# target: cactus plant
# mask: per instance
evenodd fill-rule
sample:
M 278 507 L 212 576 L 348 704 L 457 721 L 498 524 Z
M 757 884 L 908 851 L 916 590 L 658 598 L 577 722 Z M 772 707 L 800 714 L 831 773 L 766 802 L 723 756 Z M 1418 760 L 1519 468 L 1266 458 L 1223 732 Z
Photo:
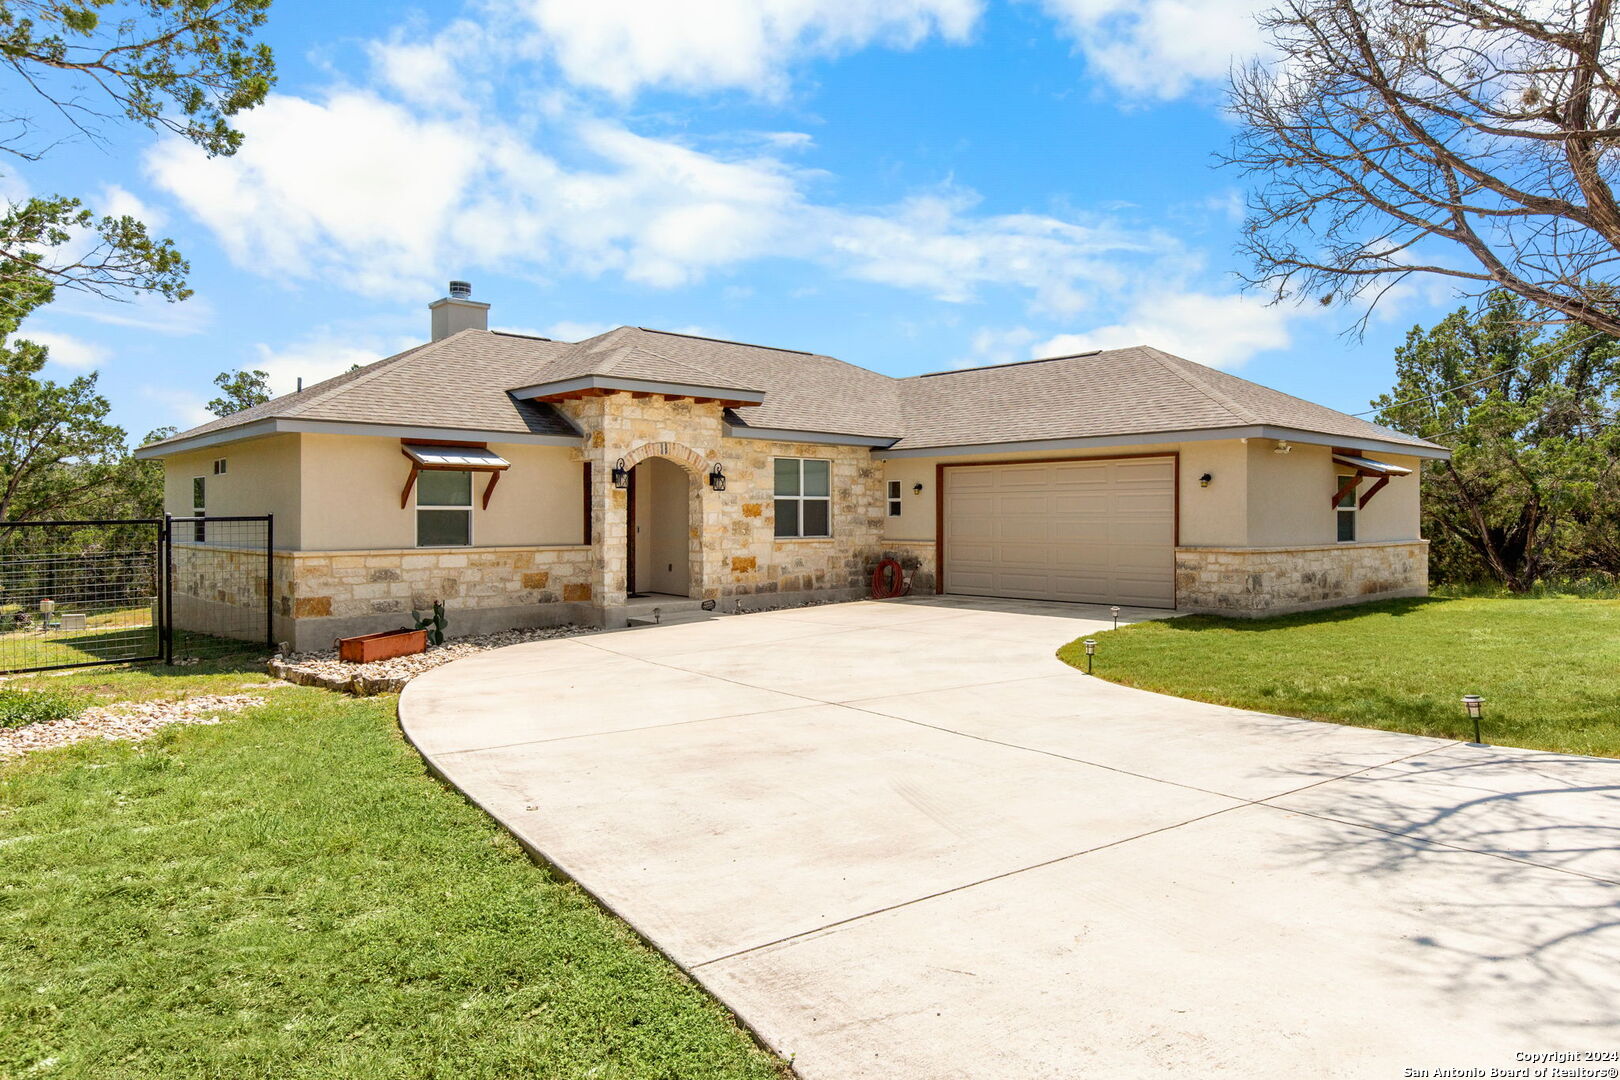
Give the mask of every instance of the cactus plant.
M 415 629 L 426 630 L 429 644 L 435 646 L 441 646 L 444 642 L 444 632 L 447 622 L 443 601 L 436 600 L 433 605 L 432 614 L 428 616 L 423 616 L 413 609 L 411 614 L 416 623 Z

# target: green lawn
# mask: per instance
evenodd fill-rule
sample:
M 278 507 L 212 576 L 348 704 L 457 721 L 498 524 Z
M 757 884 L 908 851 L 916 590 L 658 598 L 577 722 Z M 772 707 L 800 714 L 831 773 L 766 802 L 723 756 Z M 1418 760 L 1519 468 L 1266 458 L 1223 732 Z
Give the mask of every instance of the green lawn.
M 1402 600 L 1261 620 L 1195 616 L 1141 623 L 1096 635 L 1095 674 L 1114 682 L 1179 696 L 1260 711 L 1456 739 L 1473 738 L 1459 698 L 1469 692 L 1486 697 L 1483 738 L 1493 744 L 1620 757 L 1620 601 L 1583 599 L 1427 599 Z M 1060 649 L 1060 658 L 1083 669 L 1086 661 L 1079 641 Z
M 331 1078 L 769 1078 L 783 1075 L 777 1060 L 757 1048 L 729 1015 L 587 896 L 530 863 L 504 831 L 431 778 L 395 729 L 393 697 L 351 699 L 306 687 L 265 688 L 268 704 L 210 727 L 174 727 L 143 743 L 80 745 L 0 766 L 0 1077 Z M 246 666 L 217 662 L 190 668 L 100 671 L 30 681 L 115 700 L 248 691 L 269 681 Z

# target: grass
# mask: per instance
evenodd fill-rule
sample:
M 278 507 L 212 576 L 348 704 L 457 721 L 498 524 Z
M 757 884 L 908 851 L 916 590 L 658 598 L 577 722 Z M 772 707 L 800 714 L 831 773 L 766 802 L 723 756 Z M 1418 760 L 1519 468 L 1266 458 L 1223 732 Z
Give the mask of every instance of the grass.
M 0 729 L 21 727 L 31 724 L 65 719 L 79 715 L 86 707 L 86 699 L 81 695 L 50 687 L 42 687 L 26 689 L 0 684 Z
M 1247 709 L 1452 739 L 1472 739 L 1472 730 L 1458 699 L 1467 692 L 1486 698 L 1483 734 L 1487 743 L 1620 758 L 1620 601 L 1583 599 L 1430 599 L 1395 601 L 1259 620 L 1196 616 L 1135 624 L 1097 635 L 1096 675 L 1143 689 Z M 1060 649 L 1059 657 L 1083 670 L 1086 662 L 1079 641 Z
M 216 726 L 171 728 L 142 743 L 96 743 L 40 754 L 0 768 L 0 1077 L 272 1078 L 762 1078 L 784 1075 L 775 1059 L 756 1047 L 728 1014 L 579 890 L 533 865 L 504 831 L 431 778 L 395 729 L 393 697 L 354 699 L 268 681 L 242 663 L 212 662 L 185 669 L 106 670 L 25 680 L 106 701 L 263 690 L 268 703 Z

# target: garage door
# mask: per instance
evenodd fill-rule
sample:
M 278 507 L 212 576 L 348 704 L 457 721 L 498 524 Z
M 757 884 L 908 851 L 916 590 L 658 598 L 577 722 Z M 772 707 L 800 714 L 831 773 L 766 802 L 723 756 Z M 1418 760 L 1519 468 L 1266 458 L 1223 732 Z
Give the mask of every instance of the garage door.
M 945 468 L 944 473 L 944 587 L 948 593 L 1161 607 L 1174 607 L 1175 462 L 1169 457 Z

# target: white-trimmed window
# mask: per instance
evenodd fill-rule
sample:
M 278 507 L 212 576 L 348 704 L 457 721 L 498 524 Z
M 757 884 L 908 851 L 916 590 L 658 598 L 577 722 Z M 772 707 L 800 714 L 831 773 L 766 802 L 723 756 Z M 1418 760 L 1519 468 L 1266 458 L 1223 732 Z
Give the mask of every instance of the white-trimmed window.
M 472 474 L 468 470 L 434 470 L 421 471 L 416 487 L 417 547 L 470 546 L 472 541 Z
M 228 461 L 224 458 L 213 460 L 213 471 L 214 475 L 223 475 L 227 473 L 227 467 Z
M 203 476 L 193 477 L 192 492 L 192 512 L 194 518 L 201 519 L 206 516 L 206 488 L 207 478 Z M 201 520 L 196 520 L 193 526 L 193 538 L 195 543 L 205 543 L 205 523 Z
M 1355 542 L 1357 535 L 1357 518 L 1358 508 L 1357 489 L 1359 485 L 1358 477 L 1348 474 L 1336 476 L 1336 490 L 1344 490 L 1344 494 L 1339 497 L 1335 510 L 1337 522 L 1337 542 Z
M 776 458 L 775 463 L 775 536 L 780 537 L 827 537 L 831 535 L 830 503 L 830 461 L 823 459 Z
M 899 517 L 902 513 L 901 481 L 889 481 L 887 485 L 887 504 L 889 517 Z

